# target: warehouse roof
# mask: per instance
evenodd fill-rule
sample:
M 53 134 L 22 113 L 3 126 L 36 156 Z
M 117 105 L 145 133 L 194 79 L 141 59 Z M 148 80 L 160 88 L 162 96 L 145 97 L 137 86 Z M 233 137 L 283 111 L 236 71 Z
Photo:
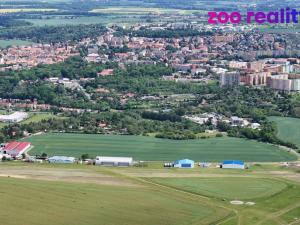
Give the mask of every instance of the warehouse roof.
M 189 164 L 194 163 L 194 161 L 189 159 L 184 159 L 180 160 L 177 160 L 173 163 L 176 164 Z
M 97 155 L 96 160 L 104 162 L 132 162 L 133 160 L 133 158 L 131 157 L 112 157 L 102 156 L 98 156 Z
M 225 160 L 227 161 L 223 161 L 223 164 L 227 165 L 225 164 L 231 164 L 244 165 L 244 162 L 243 161 L 233 160 Z

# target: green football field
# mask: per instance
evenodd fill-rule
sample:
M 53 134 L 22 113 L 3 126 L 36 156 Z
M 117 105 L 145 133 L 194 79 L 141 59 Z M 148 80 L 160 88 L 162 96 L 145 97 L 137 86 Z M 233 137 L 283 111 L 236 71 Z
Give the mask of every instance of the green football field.
M 269 120 L 273 121 L 277 124 L 278 130 L 278 137 L 284 140 L 291 142 L 295 144 L 300 148 L 300 119 L 287 117 L 270 117 Z
M 50 133 L 44 135 L 34 136 L 24 140 L 31 142 L 34 146 L 33 150 L 29 151 L 31 155 L 46 153 L 51 156 L 56 155 L 60 155 L 80 157 L 83 154 L 88 154 L 91 156 L 103 155 L 101 156 L 128 156 L 132 157 L 136 160 L 155 161 L 169 161 L 184 158 L 188 158 L 199 161 L 206 161 L 217 162 L 225 160 L 239 160 L 260 162 L 273 161 L 287 161 L 296 160 L 296 156 L 283 150 L 271 145 L 247 140 L 227 137 L 219 138 L 202 139 L 178 141 L 165 139 L 160 139 L 152 137 L 134 136 L 102 135 L 68 134 L 60 133 Z

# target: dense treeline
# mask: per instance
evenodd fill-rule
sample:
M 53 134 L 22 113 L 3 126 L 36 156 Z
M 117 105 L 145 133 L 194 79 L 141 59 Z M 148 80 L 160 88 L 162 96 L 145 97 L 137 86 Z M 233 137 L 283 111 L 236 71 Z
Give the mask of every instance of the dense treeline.
M 147 111 L 146 111 L 142 113 L 142 117 L 146 119 L 149 119 L 163 121 L 168 121 L 166 120 L 173 122 L 178 122 L 182 121 L 182 118 L 180 116 L 172 114 L 163 113 L 159 113 Z
M 0 16 L 0 27 L 8 28 L 11 27 L 15 27 L 28 26 L 33 24 L 29 22 L 24 20 L 18 20 L 10 18 L 4 17 L 5 16 Z
M 145 29 L 143 30 L 135 31 L 130 34 L 133 36 L 141 37 L 156 38 L 173 38 L 186 37 L 204 35 L 208 35 L 213 33 L 209 32 L 202 32 L 192 29 L 177 29 L 159 30 L 153 30 Z
M 234 137 L 251 139 L 272 144 L 285 146 L 289 148 L 295 149 L 299 149 L 298 148 L 295 144 L 288 142 L 280 140 L 276 135 L 277 131 L 276 125 L 273 123 L 267 122 L 266 121 L 261 130 L 256 130 L 249 128 L 236 127 L 232 127 L 229 125 L 225 123 L 221 122 L 219 122 L 217 127 L 220 131 L 227 132 L 229 136 Z
M 105 32 L 106 28 L 102 25 L 96 24 L 90 25 L 73 25 L 55 26 L 33 27 L 35 26 L 29 27 L 21 27 L 9 28 L 0 30 L 0 39 L 15 39 L 30 40 L 37 43 L 63 43 L 73 41 L 79 41 L 85 38 L 95 38 Z
M 115 63 L 100 64 L 88 63 L 80 57 L 72 57 L 61 63 L 54 64 L 50 65 L 43 64 L 27 70 L 15 71 L 0 72 L 0 77 L 13 77 L 17 82 L 21 80 L 27 80 L 34 81 L 38 79 L 42 80 L 46 78 L 53 77 L 57 77 L 73 79 L 88 78 L 93 78 L 97 77 L 97 73 L 107 68 L 116 67 Z
M 76 114 L 72 114 L 68 115 L 68 118 L 55 118 L 27 124 L 14 124 L 6 126 L 0 130 L 0 142 L 11 139 L 17 139 L 23 137 L 25 131 L 32 133 L 47 131 L 66 132 L 72 132 L 102 134 L 109 132 L 117 134 L 144 135 L 157 132 L 165 134 L 171 134 L 178 131 L 186 137 L 194 137 L 194 134 L 203 132 L 206 128 L 205 126 L 200 126 L 187 120 L 180 122 L 162 121 L 143 119 L 139 112 L 132 112 L 116 112 L 114 113 L 106 112 L 99 114 L 90 113 Z M 107 129 L 98 126 L 100 122 L 107 124 Z

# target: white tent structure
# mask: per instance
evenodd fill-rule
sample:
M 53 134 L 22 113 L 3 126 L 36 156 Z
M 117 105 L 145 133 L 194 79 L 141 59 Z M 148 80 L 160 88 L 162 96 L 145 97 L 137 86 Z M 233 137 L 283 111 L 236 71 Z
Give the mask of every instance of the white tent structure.
M 67 164 L 71 164 L 75 162 L 76 160 L 77 159 L 73 157 L 59 156 L 54 156 L 48 159 L 49 164 L 50 163 L 56 163 Z
M 96 159 L 95 163 L 96 165 L 111 166 L 131 166 L 133 163 L 133 158 L 129 157 L 113 157 L 97 156 Z
M 28 118 L 28 113 L 24 112 L 14 112 L 13 114 L 7 115 L 0 115 L 0 120 L 1 122 L 14 123 L 20 122 L 25 119 Z

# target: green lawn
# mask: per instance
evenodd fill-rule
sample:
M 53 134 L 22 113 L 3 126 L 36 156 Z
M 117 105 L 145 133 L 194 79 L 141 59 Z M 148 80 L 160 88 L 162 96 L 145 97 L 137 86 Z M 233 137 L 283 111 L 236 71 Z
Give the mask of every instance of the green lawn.
M 30 113 L 30 117 L 27 119 L 21 122 L 21 124 L 27 124 L 33 122 L 39 122 L 43 120 L 46 120 L 52 118 L 59 118 L 51 113 Z
M 158 14 L 172 14 L 174 13 L 184 15 L 188 15 L 192 14 L 196 12 L 202 12 L 204 11 L 196 10 L 185 10 L 177 9 L 157 8 L 152 8 L 146 7 L 148 8 L 140 7 L 107 7 L 105 8 L 95 9 L 90 12 L 99 13 L 118 14 L 147 14 L 151 13 Z
M 52 118 L 59 118 L 59 117 L 54 115 L 51 113 L 29 113 L 29 118 L 19 123 L 22 124 L 28 124 L 32 122 L 39 122 L 43 120 L 46 120 Z M 7 125 L 9 125 L 9 123 L 6 123 L 0 122 L 0 129 Z M 7 113 L 3 111 L 4 112 L 0 112 L 0 114 L 10 114 L 8 113 Z M 63 118 L 62 116 L 61 118 Z
M 127 225 L 169 225 L 192 224 L 199 224 L 205 221 L 208 223 L 224 216 L 224 210 L 220 210 L 216 207 L 211 207 L 189 199 L 182 195 L 161 192 L 156 189 L 141 186 L 135 187 L 123 187 L 57 182 L 38 181 L 8 178 L 0 178 L 0 214 L 2 221 L 0 224 L 11 225 L 97 225 L 101 224 L 106 225 L 114 225 L 118 224 Z
M 270 117 L 269 120 L 276 122 L 278 129 L 278 137 L 285 141 L 287 141 L 291 142 L 295 144 L 300 148 L 300 119 L 295 118 L 283 117 Z
M 10 40 L 1 40 L 0 38 L 0 48 L 5 48 L 9 46 L 16 45 L 16 46 L 27 45 L 33 44 L 33 43 L 29 41 L 17 40 L 18 39 Z
M 101 24 L 109 26 L 115 24 L 117 24 L 121 26 L 125 26 L 143 22 L 144 23 L 146 23 L 146 19 L 141 16 L 143 15 L 120 15 L 108 14 L 104 16 L 84 16 L 78 17 L 76 16 L 72 17 L 58 16 L 54 16 L 49 18 L 33 19 L 26 19 L 26 21 L 33 23 L 34 26 L 53 26 L 74 25 L 78 25 L 82 24 L 86 25 L 91 24 Z M 156 20 L 156 17 L 152 19 Z
M 254 178 L 230 177 L 225 178 L 227 179 L 221 178 L 153 178 L 154 181 L 160 183 L 177 188 L 186 190 L 191 192 L 196 193 L 207 196 L 221 198 L 225 198 L 231 200 L 237 199 L 238 200 L 249 200 L 263 197 L 270 196 L 284 189 L 287 186 L 283 183 L 275 180 L 268 179 Z
M 236 159 L 247 161 L 285 161 L 296 160 L 296 156 L 274 146 L 262 143 L 229 137 L 179 141 L 164 139 L 158 139 L 153 137 L 133 136 L 101 135 L 65 134 L 49 133 L 49 134 L 31 137 L 25 140 L 32 142 L 35 147 L 30 153 L 33 154 L 40 154 L 44 152 L 50 155 L 59 155 L 74 156 L 78 157 L 85 153 L 95 156 L 99 155 L 116 156 L 132 156 L 136 160 L 159 161 L 169 161 L 184 158 L 190 158 L 199 161 L 213 161 L 215 162 L 230 159 Z

